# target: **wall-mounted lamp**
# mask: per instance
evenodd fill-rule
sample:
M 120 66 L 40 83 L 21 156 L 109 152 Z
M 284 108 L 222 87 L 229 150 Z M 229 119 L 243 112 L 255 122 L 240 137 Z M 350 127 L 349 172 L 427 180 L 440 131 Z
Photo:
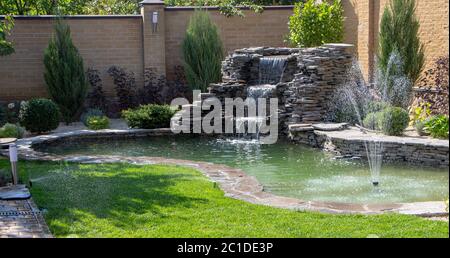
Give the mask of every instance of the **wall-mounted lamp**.
M 155 10 L 152 14 L 152 30 L 155 34 L 157 31 L 158 19 L 159 13 L 156 11 Z

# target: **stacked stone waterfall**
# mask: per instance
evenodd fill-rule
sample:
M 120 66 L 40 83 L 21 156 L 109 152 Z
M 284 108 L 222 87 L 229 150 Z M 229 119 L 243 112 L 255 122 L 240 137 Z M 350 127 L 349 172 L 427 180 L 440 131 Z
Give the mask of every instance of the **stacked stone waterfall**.
M 251 99 L 255 101 L 256 107 L 255 114 L 248 114 L 244 117 L 238 117 L 235 119 L 237 132 L 242 134 L 242 131 L 245 136 L 252 136 L 259 140 L 261 128 L 270 118 L 265 114 L 263 115 L 258 113 L 258 105 L 263 104 L 259 102 L 265 99 L 266 110 L 270 110 L 269 101 L 270 97 L 278 97 L 274 94 L 276 89 L 276 85 L 282 80 L 286 64 L 287 56 L 275 56 L 271 57 L 260 57 L 259 68 L 258 85 L 251 85 L 247 86 L 247 99 Z
M 346 73 L 352 62 L 352 45 L 344 44 L 327 44 L 321 47 L 304 49 L 294 48 L 277 48 L 263 47 L 240 49 L 235 51 L 222 62 L 223 83 L 210 84 L 210 92 L 202 95 L 202 100 L 212 95 L 218 98 L 224 103 L 224 98 L 234 98 L 239 97 L 245 99 L 248 95 L 248 90 L 256 85 L 268 83 L 275 85 L 273 96 L 279 98 L 279 112 L 280 132 L 287 133 L 289 124 L 308 123 L 314 123 L 324 121 L 327 107 L 333 92 L 345 79 Z M 261 69 L 261 65 L 267 65 L 268 61 L 272 66 L 273 72 L 268 71 L 269 66 Z M 284 67 L 281 77 L 275 77 L 279 72 L 279 67 Z

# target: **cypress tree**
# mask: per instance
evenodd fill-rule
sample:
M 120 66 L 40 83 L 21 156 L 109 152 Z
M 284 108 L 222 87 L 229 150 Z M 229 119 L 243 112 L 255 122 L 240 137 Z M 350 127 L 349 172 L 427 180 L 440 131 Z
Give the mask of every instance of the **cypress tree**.
M 189 85 L 192 89 L 200 89 L 205 92 L 210 83 L 221 81 L 221 62 L 224 57 L 223 45 L 216 26 L 211 20 L 209 14 L 205 11 L 196 11 L 191 18 L 182 47 L 183 53 L 185 74 Z
M 44 61 L 45 69 L 44 76 L 49 95 L 59 107 L 63 121 L 68 124 L 73 121 L 82 109 L 87 93 L 88 85 L 85 76 L 83 60 L 77 49 L 72 42 L 70 27 L 59 18 L 55 25 L 55 32 L 44 54 Z
M 415 0 L 391 0 L 389 6 L 385 7 L 380 26 L 379 38 L 378 61 L 378 65 L 382 72 L 386 71 L 389 61 L 391 55 L 394 51 L 398 51 L 403 63 L 403 70 L 406 76 L 414 83 L 417 81 L 424 67 L 424 47 L 421 43 L 418 34 L 420 24 L 415 14 L 416 6 Z

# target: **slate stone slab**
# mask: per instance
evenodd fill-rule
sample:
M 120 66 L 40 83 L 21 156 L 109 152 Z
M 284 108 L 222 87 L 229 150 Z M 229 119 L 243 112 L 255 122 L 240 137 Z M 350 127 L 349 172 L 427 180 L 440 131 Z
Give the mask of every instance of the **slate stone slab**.
M 14 138 L 0 138 L 0 145 L 9 144 L 14 142 L 18 139 Z
M 346 123 L 316 123 L 318 124 L 313 124 L 312 126 L 315 130 L 324 131 L 340 131 L 348 128 L 348 124 Z
M 25 187 L 25 185 L 16 185 L 14 186 L 0 187 L 0 200 L 17 200 L 28 199 L 32 196 L 31 195 L 29 191 L 28 188 Z

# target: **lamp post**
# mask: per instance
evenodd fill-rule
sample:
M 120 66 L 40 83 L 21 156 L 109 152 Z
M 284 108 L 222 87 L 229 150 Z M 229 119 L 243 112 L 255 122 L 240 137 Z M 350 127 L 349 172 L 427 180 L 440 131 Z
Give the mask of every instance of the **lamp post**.
M 14 142 L 9 145 L 9 154 L 11 166 L 11 169 L 13 185 L 17 185 L 18 183 L 17 163 L 18 162 L 17 147 Z
M 18 183 L 18 179 L 17 164 L 18 158 L 17 147 L 15 143 L 17 139 L 15 138 L 0 138 L 0 147 L 2 147 L 2 149 L 7 149 L 4 147 L 7 147 L 9 151 L 9 157 L 11 164 L 12 172 L 11 170 L 12 177 L 12 181 L 13 185 L 17 185 Z

